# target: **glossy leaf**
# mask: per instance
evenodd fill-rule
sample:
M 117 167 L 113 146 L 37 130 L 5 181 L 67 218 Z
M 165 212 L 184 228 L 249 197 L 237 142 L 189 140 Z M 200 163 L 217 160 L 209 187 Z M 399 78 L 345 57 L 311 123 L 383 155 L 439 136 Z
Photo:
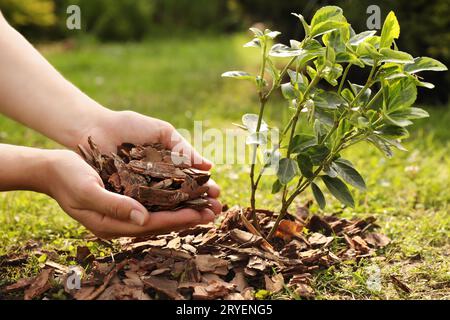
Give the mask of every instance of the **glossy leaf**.
M 380 48 L 390 48 L 394 40 L 399 38 L 400 32 L 400 27 L 397 19 L 394 12 L 390 11 L 384 22 L 382 29 L 380 43 Z
M 326 159 L 330 152 L 330 151 L 326 146 L 320 145 L 315 145 L 317 146 L 312 146 L 305 149 L 304 153 L 308 155 L 311 159 L 314 165 L 319 165 Z
M 275 57 L 291 57 L 298 56 L 303 53 L 303 49 L 294 49 L 290 47 L 283 44 L 277 44 L 273 45 L 269 52 L 269 55 Z
M 322 179 L 328 189 L 332 195 L 342 203 L 351 207 L 354 207 L 354 200 L 347 186 L 338 178 L 332 178 L 328 176 L 324 175 L 326 176 L 321 176 Z
M 380 62 L 384 62 L 399 63 L 403 64 L 410 63 L 414 62 L 414 61 L 413 57 L 409 54 L 405 52 L 389 49 L 391 48 L 382 48 L 381 50 L 380 48 L 380 53 L 383 57 L 381 58 Z
M 246 114 L 242 116 L 242 122 L 245 128 L 251 133 L 255 133 L 257 128 L 258 119 L 258 115 L 256 114 Z M 260 128 L 259 132 L 264 132 L 268 131 L 268 127 L 266 123 L 262 119 Z
M 220 76 L 224 77 L 233 78 L 243 80 L 253 80 L 253 82 L 256 78 L 250 74 L 246 72 L 242 71 L 229 71 L 224 73 Z
M 297 161 L 301 174 L 305 177 L 309 179 L 313 177 L 314 175 L 312 169 L 313 171 L 313 164 L 309 156 L 304 154 L 299 154 L 297 157 Z
M 313 182 L 311 184 L 311 188 L 315 199 L 319 206 L 322 210 L 324 209 L 326 205 L 326 201 L 324 196 L 320 188 Z
M 336 93 L 335 92 L 327 91 L 321 91 L 314 95 L 313 99 L 315 106 L 319 108 L 330 109 L 336 109 L 341 105 L 346 104 L 346 101 Z
M 369 31 L 365 31 L 355 35 L 350 38 L 349 43 L 351 45 L 356 46 L 358 45 L 369 37 L 374 36 L 376 32 L 375 30 L 371 30 Z
M 280 160 L 278 169 L 277 176 L 281 184 L 285 185 L 289 183 L 298 173 L 299 171 L 297 163 L 295 160 L 288 158 L 284 158 Z
M 389 83 L 387 88 L 388 94 L 386 104 L 387 108 L 390 112 L 395 110 L 402 109 L 409 107 L 415 102 L 417 95 L 417 89 L 414 81 L 408 78 L 401 78 Z
M 448 70 L 446 66 L 444 64 L 437 60 L 427 57 L 417 57 L 419 58 L 415 58 L 413 63 L 406 64 L 404 67 L 404 71 L 408 73 L 412 74 L 423 71 L 446 71 Z
M 279 180 L 278 179 L 273 183 L 272 187 L 272 191 L 271 189 L 272 194 L 276 194 L 277 193 L 281 190 L 283 186 Z
M 310 33 L 310 27 L 307 23 L 303 15 L 295 13 L 290 13 L 293 15 L 297 17 L 301 22 L 304 29 L 305 34 L 307 37 Z
M 298 153 L 304 150 L 309 147 L 316 145 L 317 145 L 318 142 L 316 136 L 305 134 L 298 134 L 293 137 L 290 147 L 291 153 Z
M 353 166 L 351 166 L 346 162 L 339 161 L 339 159 L 338 159 L 333 162 L 332 166 L 343 180 L 349 184 L 361 190 L 366 190 L 366 185 L 363 178 Z

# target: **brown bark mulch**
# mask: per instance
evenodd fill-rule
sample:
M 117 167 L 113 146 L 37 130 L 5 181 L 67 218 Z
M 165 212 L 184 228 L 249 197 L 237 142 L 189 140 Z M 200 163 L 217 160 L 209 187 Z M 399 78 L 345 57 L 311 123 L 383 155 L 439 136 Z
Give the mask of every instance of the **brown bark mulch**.
M 249 211 L 236 207 L 225 212 L 220 227 L 212 224 L 198 226 L 181 232 L 143 238 L 121 238 L 123 249 L 111 257 L 94 259 L 87 247 L 78 247 L 77 261 L 88 266 L 82 278 L 80 289 L 71 289 L 68 284 L 69 267 L 48 260 L 45 267 L 36 277 L 24 279 L 0 289 L 0 296 L 7 298 L 9 294 L 26 299 L 49 297 L 49 293 L 64 287 L 66 295 L 70 298 L 82 300 L 104 299 L 108 300 L 141 299 L 197 299 L 201 300 L 218 299 L 254 299 L 257 291 L 263 288 L 269 296 L 287 290 L 302 298 L 314 298 L 314 289 L 311 283 L 312 275 L 316 272 L 348 260 L 355 260 L 375 255 L 376 250 L 387 245 L 390 239 L 372 230 L 377 227 L 374 218 L 348 220 L 332 216 L 311 215 L 306 207 L 297 208 L 297 213 L 282 221 L 273 241 L 269 243 L 256 233 L 248 221 Z M 272 211 L 258 210 L 263 230 L 268 230 L 273 223 Z

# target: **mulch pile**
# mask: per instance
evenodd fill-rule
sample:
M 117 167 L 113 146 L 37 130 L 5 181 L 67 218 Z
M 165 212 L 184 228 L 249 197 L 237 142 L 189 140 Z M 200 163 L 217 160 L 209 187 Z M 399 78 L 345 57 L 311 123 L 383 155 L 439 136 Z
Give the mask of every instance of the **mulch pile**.
M 210 178 L 209 173 L 193 169 L 190 160 L 183 155 L 164 149 L 161 144 L 138 145 L 125 143 L 117 147 L 117 152 L 110 155 L 101 154 L 93 140 L 90 136 L 88 140 L 89 150 L 80 145 L 77 147 L 83 157 L 99 174 L 107 190 L 134 198 L 141 203 L 150 211 L 175 210 L 183 208 L 189 208 L 200 210 L 211 206 L 205 198 L 208 187 L 204 185 Z
M 121 238 L 123 250 L 110 257 L 94 259 L 87 247 L 78 247 L 77 262 L 86 267 L 79 290 L 68 285 L 70 274 L 68 267 L 48 260 L 42 271 L 35 277 L 21 280 L 0 289 L 0 296 L 6 297 L 10 294 L 26 299 L 51 298 L 50 292 L 56 292 L 64 287 L 67 297 L 83 300 L 104 299 L 137 299 L 141 300 L 152 299 L 254 299 L 256 290 L 265 289 L 273 295 L 287 288 L 298 296 L 305 298 L 314 298 L 314 291 L 311 281 L 314 272 L 345 261 L 373 256 L 378 248 L 386 246 L 390 241 L 386 236 L 373 232 L 375 219 L 348 220 L 332 216 L 311 215 L 307 207 L 298 207 L 297 212 L 281 222 L 274 239 L 268 244 L 248 222 L 249 210 L 233 207 L 225 212 L 220 226 L 211 224 L 198 226 L 181 232 L 143 238 Z M 263 231 L 268 231 L 273 224 L 274 212 L 258 210 Z

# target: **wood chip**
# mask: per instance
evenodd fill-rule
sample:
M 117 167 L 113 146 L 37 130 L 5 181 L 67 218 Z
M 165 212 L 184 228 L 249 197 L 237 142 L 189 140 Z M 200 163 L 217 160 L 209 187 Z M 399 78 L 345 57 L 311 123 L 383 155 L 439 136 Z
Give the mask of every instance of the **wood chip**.
M 177 292 L 178 286 L 178 281 L 172 280 L 166 278 L 151 276 L 142 279 L 145 287 L 153 289 L 158 292 L 163 294 L 172 299 L 177 300 L 184 300 L 184 297 Z

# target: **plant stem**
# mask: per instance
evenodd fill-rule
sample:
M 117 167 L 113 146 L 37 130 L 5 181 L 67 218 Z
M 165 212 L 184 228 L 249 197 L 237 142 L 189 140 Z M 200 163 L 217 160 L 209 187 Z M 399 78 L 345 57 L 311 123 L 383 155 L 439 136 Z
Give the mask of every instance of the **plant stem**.
M 347 77 L 349 71 L 352 65 L 353 64 L 349 63 L 346 68 L 342 77 L 338 90 L 338 95 L 340 95 L 344 84 Z
M 253 147 L 251 167 L 250 169 L 251 191 L 250 202 L 252 218 L 254 226 L 260 231 L 260 227 L 257 219 L 256 212 L 256 193 L 261 176 L 264 169 L 264 167 L 255 180 L 256 159 L 258 144 Z M 274 91 L 279 86 L 282 79 L 291 65 L 295 61 L 296 57 L 293 57 L 289 62 L 283 69 L 279 77 L 270 90 L 265 94 L 260 90 L 259 94 L 260 98 L 260 110 L 258 116 L 258 120 L 256 129 L 256 133 L 258 136 L 260 130 L 263 118 L 264 111 L 266 103 L 271 95 Z M 260 75 L 261 79 L 264 79 L 264 75 L 267 56 L 266 55 L 267 48 L 264 43 L 262 57 L 263 60 L 261 68 Z
M 373 105 L 373 104 L 378 98 L 382 93 L 382 87 L 373 97 L 364 108 L 365 109 L 371 108 L 369 107 Z
M 308 179 L 303 183 L 300 183 L 290 196 L 286 200 L 286 185 L 283 191 L 282 207 L 275 223 L 268 235 L 267 239 L 271 239 L 278 227 L 280 222 L 285 216 L 289 207 L 298 195 L 302 193 L 314 180 L 318 176 L 322 170 L 334 157 L 338 152 L 342 150 L 343 145 L 350 139 L 355 137 L 359 134 L 353 135 L 355 136 L 344 137 L 340 140 L 338 145 L 333 148 L 326 160 L 318 168 L 314 173 L 312 178 Z M 377 62 L 375 61 L 365 85 L 358 93 L 350 104 L 348 109 L 343 112 L 338 121 L 336 121 L 333 127 L 327 134 L 321 144 L 324 144 L 331 136 L 338 127 L 340 123 L 345 115 L 352 107 L 358 100 L 361 96 L 372 84 L 372 78 L 375 72 L 377 66 Z M 293 121 L 291 130 L 296 128 L 294 124 L 297 121 Z M 289 141 L 288 149 L 291 142 Z M 292 130 L 291 132 L 291 140 L 292 138 Z M 289 148 L 288 153 L 289 155 Z
M 256 197 L 257 185 L 255 181 L 255 171 L 257 151 L 259 145 L 257 144 L 253 146 L 251 161 L 250 173 L 251 191 L 250 202 L 252 219 L 253 224 L 258 231 L 260 231 L 260 226 L 256 214 Z M 258 115 L 258 119 L 256 129 L 256 133 L 258 139 L 262 122 L 266 100 L 264 96 L 263 89 L 264 78 L 265 72 L 265 68 L 267 56 L 267 45 L 264 41 L 262 49 L 262 61 L 260 73 L 260 78 L 261 82 L 258 87 L 259 94 L 260 100 L 260 107 Z

